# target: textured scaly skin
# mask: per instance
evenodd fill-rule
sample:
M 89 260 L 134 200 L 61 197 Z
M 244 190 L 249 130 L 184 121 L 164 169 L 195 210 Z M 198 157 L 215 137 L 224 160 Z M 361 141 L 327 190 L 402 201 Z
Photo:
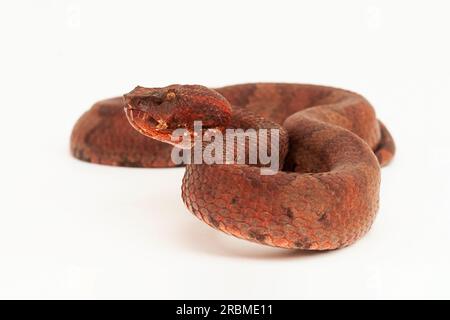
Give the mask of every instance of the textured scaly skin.
M 278 127 L 281 131 L 280 154 L 284 161 L 284 170 L 274 175 L 260 175 L 260 167 L 248 165 L 187 165 L 182 187 L 182 198 L 192 213 L 210 226 L 240 238 L 276 247 L 321 250 L 335 249 L 352 244 L 370 229 L 378 208 L 380 181 L 380 163 L 383 167 L 392 159 L 395 149 L 393 140 L 386 128 L 377 120 L 373 109 L 366 99 L 355 93 L 339 89 L 312 85 L 264 83 L 231 86 L 215 89 L 233 105 L 231 127 L 252 128 Z M 171 146 L 145 137 L 131 127 L 123 112 L 124 103 L 121 97 L 95 103 L 92 109 L 83 115 L 74 127 L 71 140 L 71 150 L 74 156 L 82 160 L 98 163 L 123 166 L 156 167 L 174 166 L 170 159 Z

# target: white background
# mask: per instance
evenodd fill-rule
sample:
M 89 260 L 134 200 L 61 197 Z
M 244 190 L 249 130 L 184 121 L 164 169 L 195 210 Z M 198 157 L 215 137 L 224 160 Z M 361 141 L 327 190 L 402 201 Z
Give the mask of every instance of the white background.
M 374 298 L 450 298 L 450 152 L 449 148 L 450 26 L 449 1 L 222 1 L 55 1 L 2 1 L 0 5 L 0 77 L 1 107 L 0 146 L 0 298 Z M 370 233 L 351 247 L 327 253 L 308 253 L 266 247 L 236 239 L 211 229 L 189 213 L 181 201 L 180 188 L 183 169 L 126 169 L 87 164 L 70 158 L 68 146 L 71 129 L 78 116 L 97 100 L 127 92 L 136 85 L 159 86 L 175 83 L 195 83 L 212 86 L 256 81 L 303 82 L 337 86 L 360 92 L 370 100 L 396 140 L 398 152 L 394 162 L 382 172 L 381 205 L 377 219 Z

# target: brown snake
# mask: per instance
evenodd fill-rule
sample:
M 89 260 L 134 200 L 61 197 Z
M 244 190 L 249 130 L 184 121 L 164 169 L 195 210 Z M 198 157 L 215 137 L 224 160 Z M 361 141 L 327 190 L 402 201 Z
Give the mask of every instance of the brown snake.
M 183 201 L 192 213 L 212 227 L 240 238 L 276 247 L 316 250 L 336 249 L 353 243 L 368 231 L 374 220 L 378 207 L 380 183 L 380 167 L 389 163 L 395 152 L 394 142 L 384 125 L 377 120 L 374 110 L 366 99 L 354 92 L 323 86 L 295 84 L 260 83 L 236 85 L 215 89 L 198 86 L 173 85 L 168 87 L 151 89 L 139 87 L 124 96 L 98 102 L 78 120 L 72 132 L 71 153 L 80 160 L 109 165 L 144 167 L 168 167 L 175 166 L 171 159 L 172 144 L 169 133 L 176 128 L 185 128 L 192 134 L 194 120 L 202 120 L 204 128 L 222 131 L 227 128 L 279 129 L 279 149 L 270 149 L 279 153 L 282 170 L 273 175 L 260 175 L 261 164 L 195 164 L 187 164 L 182 186 Z

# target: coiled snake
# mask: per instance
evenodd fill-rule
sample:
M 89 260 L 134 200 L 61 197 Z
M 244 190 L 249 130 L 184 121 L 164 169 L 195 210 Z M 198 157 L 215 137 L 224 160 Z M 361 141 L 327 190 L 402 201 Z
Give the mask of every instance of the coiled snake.
M 71 135 L 71 152 L 77 159 L 102 164 L 139 167 L 168 167 L 175 166 L 171 159 L 172 143 L 169 132 L 180 127 L 192 131 L 192 121 L 201 120 L 206 129 L 214 129 L 223 132 L 225 128 L 279 128 L 279 149 L 271 149 L 279 154 L 282 170 L 272 175 L 261 175 L 259 164 L 187 164 L 182 186 L 182 198 L 189 210 L 200 219 L 215 228 L 240 238 L 276 247 L 316 250 L 336 249 L 353 243 L 368 231 L 372 224 L 378 208 L 380 181 L 380 167 L 389 163 L 396 151 L 393 139 L 383 124 L 377 120 L 374 110 L 367 100 L 356 93 L 331 87 L 298 84 L 259 83 L 237 85 L 214 89 L 198 86 L 173 85 L 163 88 L 137 88 L 124 96 L 98 102 L 78 120 Z

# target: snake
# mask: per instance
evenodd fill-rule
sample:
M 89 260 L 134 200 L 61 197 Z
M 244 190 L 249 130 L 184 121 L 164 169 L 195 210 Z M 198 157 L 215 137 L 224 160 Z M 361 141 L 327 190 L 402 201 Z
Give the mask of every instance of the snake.
M 391 135 L 385 126 L 377 117 L 372 105 L 361 94 L 338 88 L 309 84 L 279 83 L 247 83 L 215 88 L 198 85 L 174 85 L 152 88 L 138 86 L 125 95 L 97 102 L 78 119 L 71 133 L 70 149 L 73 156 L 83 161 L 114 166 L 156 168 L 181 166 L 172 160 L 172 153 L 179 140 L 174 140 L 170 133 L 179 128 L 186 130 L 190 137 L 194 134 L 193 123 L 201 120 L 205 131 L 223 132 L 230 128 L 253 129 L 259 132 L 277 129 L 279 134 L 277 147 L 270 145 L 279 158 L 279 170 L 271 174 L 260 174 L 264 164 L 246 161 L 239 163 L 187 163 L 182 183 L 181 192 L 183 201 L 190 212 L 211 227 L 238 238 L 274 247 L 307 250 L 333 250 L 351 245 L 368 232 L 374 221 L 379 207 L 380 169 L 394 158 L 395 144 Z M 191 149 L 195 142 L 191 143 L 179 150 Z

